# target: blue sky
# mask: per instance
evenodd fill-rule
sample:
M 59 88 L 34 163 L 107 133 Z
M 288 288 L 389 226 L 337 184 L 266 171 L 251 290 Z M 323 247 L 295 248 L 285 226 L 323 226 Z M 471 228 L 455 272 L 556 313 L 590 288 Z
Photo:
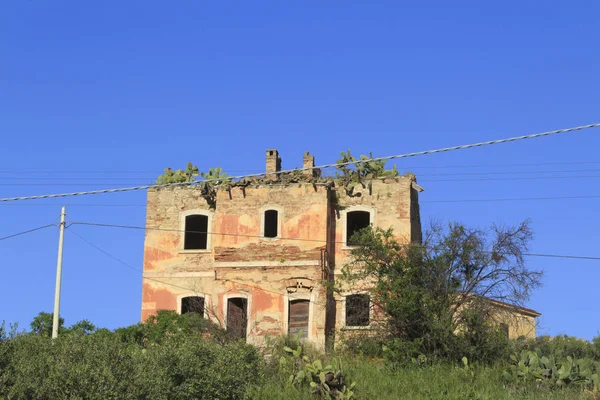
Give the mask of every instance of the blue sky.
M 52 193 L 151 183 L 165 166 L 178 168 L 193 160 L 203 171 L 219 165 L 232 175 L 263 171 L 265 148 L 278 148 L 286 169 L 301 165 L 304 150 L 315 154 L 318 165 L 336 161 L 341 150 L 378 155 L 398 154 L 600 122 L 598 28 L 600 5 L 593 1 L 565 2 L 357 2 L 182 2 L 131 1 L 126 2 L 20 1 L 0 5 L 0 197 Z M 435 201 L 537 197 L 600 196 L 600 127 L 577 133 L 397 161 L 400 171 L 414 171 L 425 190 L 420 196 L 423 223 L 431 219 L 457 220 L 473 226 L 516 223 L 530 216 L 536 236 L 530 251 L 540 253 L 600 256 L 596 211 L 600 198 L 448 203 Z M 101 253 L 66 230 L 62 309 L 67 325 L 86 318 L 100 326 L 113 328 L 139 322 L 141 302 L 141 275 Z M 58 235 L 54 227 L 1 242 L 0 319 L 27 326 L 36 313 L 52 310 Z M 600 261 L 530 258 L 528 266 L 545 271 L 544 287 L 535 293 L 528 305 L 542 312 L 540 333 L 564 333 L 590 339 L 599 332 L 600 310 L 596 305 Z M 69 204 L 68 220 L 144 226 L 144 191 L 53 200 L 0 204 L 0 237 L 57 221 L 61 203 Z M 143 231 L 72 225 L 71 230 L 130 265 L 141 269 L 143 256 Z

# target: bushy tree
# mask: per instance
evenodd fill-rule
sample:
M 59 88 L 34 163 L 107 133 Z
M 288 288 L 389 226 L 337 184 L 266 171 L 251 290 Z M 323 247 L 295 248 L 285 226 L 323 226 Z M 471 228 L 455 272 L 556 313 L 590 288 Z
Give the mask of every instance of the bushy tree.
M 468 228 L 460 223 L 451 223 L 445 228 L 439 224 L 434 224 L 428 231 L 422 244 L 403 245 L 397 241 L 392 231 L 367 228 L 357 233 L 351 240 L 358 245 L 352 251 L 352 261 L 344 267 L 341 287 L 370 292 L 372 305 L 376 308 L 375 315 L 381 315 L 379 323 L 386 326 L 390 335 L 410 342 L 418 341 L 422 352 L 447 356 L 458 356 L 465 352 L 464 345 L 480 346 L 484 343 L 492 344 L 497 336 L 491 321 L 493 305 L 489 300 L 496 300 L 521 306 L 529 297 L 532 290 L 540 285 L 541 272 L 528 269 L 525 264 L 524 254 L 532 237 L 529 220 L 515 226 L 507 227 L 493 225 L 487 230 Z
M 41 312 L 33 319 L 30 325 L 31 330 L 33 334 L 50 337 L 52 335 L 53 321 L 53 313 Z M 64 322 L 64 318 L 60 317 L 59 320 L 59 332 L 65 328 L 63 328 Z

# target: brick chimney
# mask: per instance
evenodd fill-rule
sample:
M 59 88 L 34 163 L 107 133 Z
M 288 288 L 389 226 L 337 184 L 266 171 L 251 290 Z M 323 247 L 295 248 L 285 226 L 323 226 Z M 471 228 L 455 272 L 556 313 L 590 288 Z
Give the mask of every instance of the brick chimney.
M 311 168 L 315 166 L 315 157 L 309 154 L 309 152 L 308 151 L 304 153 L 303 160 L 303 168 Z M 313 169 L 311 170 L 305 170 L 301 172 L 306 176 L 313 177 L 317 176 L 316 171 L 317 173 L 317 171 Z
M 277 150 L 275 149 L 268 149 L 266 152 L 266 172 L 267 176 L 272 177 L 276 177 L 278 176 L 272 173 L 281 171 L 281 159 Z

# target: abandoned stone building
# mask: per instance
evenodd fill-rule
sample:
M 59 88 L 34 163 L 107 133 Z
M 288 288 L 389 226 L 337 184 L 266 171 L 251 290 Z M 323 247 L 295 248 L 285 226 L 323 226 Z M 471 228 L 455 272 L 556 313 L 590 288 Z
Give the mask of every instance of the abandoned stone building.
M 321 178 L 318 169 L 279 175 L 281 160 L 277 150 L 267 150 L 265 177 L 247 180 L 244 184 L 212 186 L 208 189 L 200 185 L 152 189 L 148 191 L 142 299 L 142 320 L 162 309 L 201 313 L 227 329 L 232 335 L 246 339 L 249 343 L 260 345 L 266 336 L 298 333 L 319 348 L 323 348 L 330 337 L 341 331 L 367 330 L 372 327 L 372 310 L 368 293 L 349 290 L 345 293 L 329 295 L 322 281 L 336 278 L 347 261 L 353 245 L 348 240 L 354 232 L 368 226 L 392 228 L 398 240 L 406 243 L 421 240 L 421 229 L 418 195 L 421 190 L 412 174 L 373 180 L 371 187 L 356 186 L 350 197 L 345 188 Z M 303 167 L 314 167 L 314 157 L 307 152 L 303 158 Z

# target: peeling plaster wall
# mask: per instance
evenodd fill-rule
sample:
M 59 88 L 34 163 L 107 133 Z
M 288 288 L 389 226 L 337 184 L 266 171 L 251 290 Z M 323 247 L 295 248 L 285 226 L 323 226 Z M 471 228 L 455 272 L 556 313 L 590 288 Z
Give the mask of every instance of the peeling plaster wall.
M 399 177 L 373 181 L 371 193 L 368 189 L 356 188 L 354 197 L 348 197 L 343 189 L 305 183 L 258 185 L 217 190 L 216 208 L 212 211 L 197 187 L 149 189 L 148 197 L 145 244 L 142 320 L 162 309 L 178 310 L 182 295 L 205 295 L 207 316 L 224 327 L 227 298 L 241 296 L 248 298 L 249 316 L 247 339 L 249 343 L 262 344 L 265 335 L 287 334 L 288 302 L 294 299 L 310 300 L 308 340 L 321 349 L 326 345 L 326 324 L 330 333 L 343 326 L 342 302 L 329 295 L 321 282 L 324 277 L 323 260 L 325 256 L 332 277 L 341 272 L 341 268 L 348 260 L 349 250 L 342 243 L 345 226 L 345 211 L 357 207 L 367 207 L 373 211 L 372 223 L 375 227 L 392 228 L 401 242 L 408 242 L 420 236 L 420 223 L 415 228 L 415 219 L 419 220 L 411 178 Z M 209 249 L 199 251 L 183 250 L 184 215 L 194 210 L 209 214 Z M 278 238 L 264 238 L 261 233 L 262 215 L 267 208 L 279 211 Z
M 249 306 L 248 343 L 260 344 L 266 335 L 286 334 L 287 330 L 287 301 L 293 298 L 305 298 L 310 300 L 309 340 L 319 347 L 325 346 L 325 314 L 326 292 L 320 283 L 322 277 L 321 252 L 326 248 L 328 209 L 328 189 L 321 186 L 314 187 L 308 184 L 277 185 L 217 191 L 217 206 L 212 215 L 212 223 L 209 227 L 211 247 L 208 251 L 182 250 L 181 215 L 192 210 L 209 210 L 209 206 L 196 188 L 173 188 L 148 191 L 147 227 L 162 230 L 147 230 L 144 254 L 144 275 L 155 280 L 145 279 L 143 285 L 142 321 L 160 309 L 177 309 L 180 296 L 199 294 L 204 296 L 209 317 L 223 327 L 228 297 L 245 296 Z M 279 238 L 261 238 L 261 214 L 268 208 L 279 209 Z

